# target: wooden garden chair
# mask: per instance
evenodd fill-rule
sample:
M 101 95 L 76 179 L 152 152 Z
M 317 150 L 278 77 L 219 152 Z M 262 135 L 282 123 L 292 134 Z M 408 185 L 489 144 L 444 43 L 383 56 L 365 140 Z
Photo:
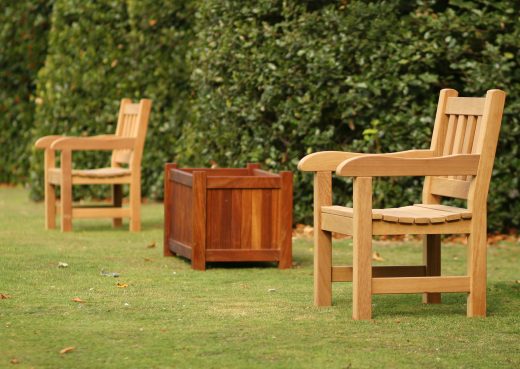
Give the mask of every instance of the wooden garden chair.
M 363 154 L 344 152 L 319 152 L 308 155 L 299 162 L 299 170 L 314 172 L 314 303 L 319 306 L 330 306 L 332 299 L 332 282 L 353 281 L 353 319 L 372 319 L 372 294 L 423 293 L 423 303 L 441 303 L 440 292 L 468 292 L 467 316 L 486 316 L 486 203 L 506 94 L 499 90 L 489 90 L 484 98 L 458 97 L 458 91 L 444 88 L 440 94 L 430 150 L 414 150 L 385 154 Z M 424 234 L 423 266 L 372 266 L 372 235 L 399 235 L 404 234 Z M 389 209 L 372 209 L 372 176 L 426 176 L 421 204 Z M 468 234 L 467 276 L 441 276 L 441 234 Z M 353 235 L 353 266 L 332 266 L 331 232 Z M 353 208 L 332 205 L 331 175 L 334 170 L 338 176 L 353 176 Z M 467 209 L 439 204 L 442 198 L 467 199 Z
M 36 148 L 45 150 L 44 158 L 45 180 L 45 219 L 46 229 L 53 229 L 56 225 L 55 221 L 57 206 L 55 186 L 61 186 L 61 196 L 59 209 L 61 214 L 61 231 L 72 231 L 72 218 L 113 218 L 113 226 L 122 226 L 122 217 L 130 217 L 130 231 L 140 231 L 141 179 L 141 161 L 151 106 L 151 100 L 143 99 L 138 103 L 134 103 L 129 99 L 122 99 L 120 107 L 118 121 L 115 135 L 106 135 L 87 137 L 46 136 L 37 140 L 35 144 Z M 72 200 L 72 185 L 112 184 L 113 193 L 112 206 L 108 207 L 73 207 Z M 103 150 L 112 151 L 111 166 L 106 168 L 76 170 L 72 168 L 72 151 Z M 130 185 L 129 207 L 122 208 L 122 184 Z M 55 151 L 61 151 L 60 169 L 55 166 Z

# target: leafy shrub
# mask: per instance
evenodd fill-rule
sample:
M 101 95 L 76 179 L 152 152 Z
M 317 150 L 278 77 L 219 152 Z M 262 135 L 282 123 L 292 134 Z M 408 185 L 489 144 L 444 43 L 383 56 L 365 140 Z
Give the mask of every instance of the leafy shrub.
M 458 89 L 462 95 L 483 95 L 488 88 L 501 88 L 509 92 L 490 194 L 489 228 L 497 231 L 520 226 L 519 184 L 516 172 L 519 162 L 520 114 L 520 24 L 517 20 L 520 4 L 514 0 L 428 1 L 391 0 L 376 2 L 348 1 L 245 0 L 169 1 L 111 0 L 102 4 L 72 0 L 56 0 L 47 59 L 38 81 L 38 105 L 34 136 L 62 132 L 73 135 L 99 134 L 114 131 L 118 101 L 123 96 L 153 98 L 154 104 L 143 164 L 143 194 L 154 198 L 162 196 L 162 163 L 171 160 L 190 165 L 207 165 L 214 160 L 221 166 L 240 166 L 255 160 L 273 170 L 288 169 L 295 172 L 295 221 L 311 222 L 312 176 L 296 172 L 297 161 L 308 153 L 326 149 L 368 152 L 385 152 L 428 147 L 439 90 L 446 87 Z M 420 199 L 421 178 L 377 179 L 375 186 L 375 205 L 388 207 Z M 335 203 L 351 204 L 351 181 L 335 178 Z M 33 197 L 41 196 L 41 156 L 33 155 Z M 81 155 L 80 166 L 100 166 L 105 157 Z
M 87 2 L 76 0 L 58 0 L 55 6 L 49 40 L 49 49 L 45 66 L 40 72 L 38 80 L 38 104 L 34 137 L 52 134 L 63 134 L 81 136 L 110 133 L 115 131 L 119 101 L 124 97 L 137 99 L 146 97 L 154 100 L 143 161 L 143 194 L 157 197 L 162 195 L 162 167 L 164 162 L 170 159 L 175 151 L 175 142 L 181 131 L 181 122 L 186 119 L 189 72 L 184 59 L 186 43 L 190 36 L 190 19 L 194 18 L 188 2 L 131 1 Z M 74 163 L 83 168 L 106 166 L 108 162 L 108 154 L 92 153 L 75 153 Z M 42 154 L 36 152 L 33 156 L 32 192 L 33 198 L 42 198 Z M 75 188 L 75 195 L 103 197 L 109 194 L 102 186 Z
M 490 225 L 495 231 L 520 225 L 517 176 L 509 177 L 518 163 L 519 121 L 518 113 L 519 95 L 519 26 L 515 16 L 520 10 L 517 2 L 424 2 L 386 1 L 373 3 L 324 1 L 319 2 L 283 1 L 227 1 L 209 0 L 200 5 L 197 28 L 197 39 L 193 52 L 193 88 L 196 93 L 193 122 L 184 126 L 188 132 L 183 141 L 187 160 L 207 165 L 211 159 L 223 166 L 237 166 L 249 161 L 259 161 L 269 168 L 295 170 L 298 160 L 307 153 L 327 149 L 355 151 L 385 152 L 428 147 L 439 90 L 445 87 L 457 88 L 463 95 L 483 95 L 488 88 L 502 88 L 509 93 L 493 183 L 490 193 Z M 415 178 L 378 180 L 375 189 L 375 205 L 389 207 L 407 201 L 418 201 L 422 180 Z M 297 173 L 295 180 L 295 221 L 311 221 L 311 176 Z M 335 185 L 336 203 L 352 203 L 350 182 L 339 179 Z
M 79 0 L 56 0 L 52 16 L 52 25 L 49 35 L 48 53 L 43 67 L 38 74 L 35 123 L 33 133 L 34 138 L 52 134 L 60 134 L 79 136 L 113 133 L 115 129 L 120 98 L 128 96 L 131 90 L 131 80 L 127 77 L 131 66 L 128 57 L 130 27 L 124 1 L 87 2 Z M 41 197 L 43 174 L 42 175 L 43 161 L 41 152 L 34 151 L 31 176 L 33 197 Z M 108 154 L 74 153 L 74 162 L 81 168 L 106 166 L 109 161 Z M 98 196 L 100 190 L 90 185 L 88 193 Z
M 2 163 L 0 167 L 0 182 L 21 183 L 27 179 L 30 152 L 26 149 L 32 140 L 30 130 L 33 124 L 34 106 L 32 99 L 34 95 L 36 74 L 42 65 L 46 55 L 47 35 L 50 23 L 49 17 L 53 1 L 45 0 L 23 0 L 18 1 L 0 0 L 0 43 L 2 50 L 0 54 L 0 129 L 2 133 L 0 137 L 0 147 L 2 147 Z
M 138 0 L 129 0 L 128 9 L 132 31 L 133 57 L 133 78 L 136 84 L 134 95 L 153 99 L 153 108 L 143 160 L 143 193 L 154 198 L 162 198 L 163 188 L 162 176 L 164 163 L 174 160 L 179 149 L 177 143 L 181 138 L 183 123 L 190 118 L 190 66 L 186 61 L 186 55 L 192 43 L 195 18 L 195 2 L 191 0 L 174 1 Z

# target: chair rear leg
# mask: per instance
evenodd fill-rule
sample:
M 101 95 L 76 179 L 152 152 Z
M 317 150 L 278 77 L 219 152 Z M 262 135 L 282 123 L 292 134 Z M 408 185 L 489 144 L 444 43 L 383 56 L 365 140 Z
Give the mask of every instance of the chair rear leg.
M 49 172 L 50 169 L 55 167 L 55 151 L 53 150 L 46 149 L 44 153 L 44 187 L 45 209 L 45 229 L 56 229 L 56 192 L 55 185 L 50 183 Z
M 120 184 L 116 184 L 112 185 L 112 198 L 113 206 L 116 207 L 121 208 L 122 206 L 122 200 L 123 196 L 122 189 L 122 185 Z M 112 222 L 113 227 L 121 227 L 122 225 L 122 218 L 114 218 L 113 217 Z
M 72 154 L 70 150 L 63 150 L 61 156 L 61 183 L 60 187 L 61 195 L 61 228 L 62 232 L 72 231 L 72 175 L 71 177 L 72 166 L 71 162 L 72 158 Z
M 56 191 L 55 186 L 47 182 L 45 184 L 45 225 L 46 229 L 56 229 Z
M 426 276 L 441 276 L 441 235 L 432 234 L 430 235 L 425 235 L 423 242 L 423 261 L 426 268 Z M 441 304 L 441 293 L 423 293 L 423 303 L 430 304 Z
M 486 220 L 479 222 L 479 219 L 472 219 L 472 225 L 471 232 L 468 238 L 468 275 L 470 278 L 470 292 L 467 301 L 467 317 L 486 317 L 486 294 L 487 272 L 487 233 Z M 475 225 L 480 223 L 479 228 Z
M 130 231 L 135 232 L 140 231 L 141 227 L 140 211 L 141 207 L 141 195 L 140 178 L 139 180 L 135 180 L 131 182 L 130 189 Z

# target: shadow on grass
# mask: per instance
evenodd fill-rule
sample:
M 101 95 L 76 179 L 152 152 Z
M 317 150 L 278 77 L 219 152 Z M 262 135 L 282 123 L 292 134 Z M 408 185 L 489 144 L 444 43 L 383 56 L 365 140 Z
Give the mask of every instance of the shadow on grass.
M 210 262 L 206 264 L 207 269 L 229 269 L 252 268 L 259 268 L 263 269 L 268 268 L 277 268 L 278 263 L 274 262 L 217 262 Z
M 466 316 L 467 306 L 467 295 L 464 293 L 443 293 L 441 304 L 422 304 L 421 294 L 374 295 L 372 300 L 373 306 L 373 315 L 374 319 L 389 319 L 406 317 L 415 318 L 441 317 L 454 316 Z M 487 317 L 498 316 L 502 317 L 509 316 L 516 316 L 517 312 L 516 308 L 520 301 L 520 284 L 513 282 L 497 282 L 495 283 L 488 283 L 487 296 Z M 341 288 L 341 291 L 335 291 L 333 299 L 333 306 L 352 308 L 352 291 L 350 286 Z
M 277 269 L 277 262 L 206 262 L 206 269 L 216 270 L 221 269 L 242 269 L 246 268 L 250 269 L 254 268 L 261 269 L 265 269 L 272 268 Z M 191 260 L 181 256 L 177 255 L 175 258 L 184 262 L 187 267 L 191 268 Z
M 119 227 L 112 227 L 111 220 L 107 218 L 108 219 L 101 219 L 94 221 L 91 220 L 87 221 L 77 221 L 73 222 L 73 231 L 98 232 L 129 232 L 129 226 L 128 222 L 123 222 L 123 225 Z M 163 223 L 155 220 L 144 220 L 141 224 L 141 231 L 150 231 L 154 230 L 163 229 Z M 59 224 L 57 224 L 57 228 L 59 231 Z

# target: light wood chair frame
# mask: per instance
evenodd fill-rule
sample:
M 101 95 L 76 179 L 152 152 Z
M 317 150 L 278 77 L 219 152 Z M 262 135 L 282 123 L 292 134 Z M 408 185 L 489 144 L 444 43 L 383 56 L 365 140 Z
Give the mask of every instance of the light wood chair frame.
M 72 230 L 72 219 L 77 218 L 112 218 L 113 226 L 117 227 L 122 225 L 122 217 L 130 218 L 129 227 L 131 231 L 140 231 L 141 225 L 140 217 L 141 197 L 141 161 L 152 102 L 148 99 L 143 99 L 138 103 L 132 103 L 131 99 L 121 99 L 117 126 L 115 134 L 85 137 L 47 136 L 38 139 L 35 144 L 36 149 L 44 149 L 44 167 L 45 225 L 46 229 L 56 229 L 56 216 L 58 212 L 61 217 L 61 231 L 66 232 Z M 107 207 L 73 207 L 72 185 L 90 185 L 105 184 L 112 185 L 112 205 Z M 112 151 L 111 167 L 93 171 L 85 170 L 74 170 L 72 156 L 73 151 Z M 122 207 L 123 194 L 122 187 L 125 183 L 129 185 L 129 207 Z M 56 168 L 56 151 L 60 151 L 60 168 Z M 56 193 L 56 186 L 60 186 L 61 198 L 57 200 Z M 125 163 L 129 168 L 124 168 Z M 114 170 L 119 173 L 114 175 Z
M 506 95 L 502 90 L 489 90 L 484 98 L 458 97 L 458 92 L 451 89 L 443 89 L 440 94 L 430 150 L 414 150 L 385 154 L 364 154 L 344 152 L 320 152 L 311 154 L 302 159 L 298 166 L 299 170 L 314 172 L 314 303 L 318 306 L 330 306 L 332 302 L 332 282 L 349 281 L 353 282 L 353 304 L 352 315 L 354 320 L 366 320 L 372 317 L 372 294 L 423 293 L 423 303 L 441 303 L 441 293 L 450 292 L 467 293 L 467 317 L 486 316 L 486 290 L 487 276 L 486 265 L 487 243 L 487 197 Z M 458 221 L 422 224 L 409 224 L 385 222 L 376 216 L 377 211 L 372 210 L 372 178 L 380 176 L 425 176 L 421 205 L 440 204 L 442 197 L 467 199 L 467 209 L 461 209 L 462 217 Z M 424 234 L 423 265 L 415 266 L 372 266 L 372 236 L 377 235 L 397 235 L 402 234 Z M 468 234 L 467 274 L 463 276 L 441 276 L 441 234 Z M 346 213 L 350 212 L 351 217 L 331 214 L 332 196 L 332 172 L 339 176 L 353 176 L 353 209 L 339 209 Z M 332 247 L 331 232 L 353 235 L 353 266 L 332 266 Z

